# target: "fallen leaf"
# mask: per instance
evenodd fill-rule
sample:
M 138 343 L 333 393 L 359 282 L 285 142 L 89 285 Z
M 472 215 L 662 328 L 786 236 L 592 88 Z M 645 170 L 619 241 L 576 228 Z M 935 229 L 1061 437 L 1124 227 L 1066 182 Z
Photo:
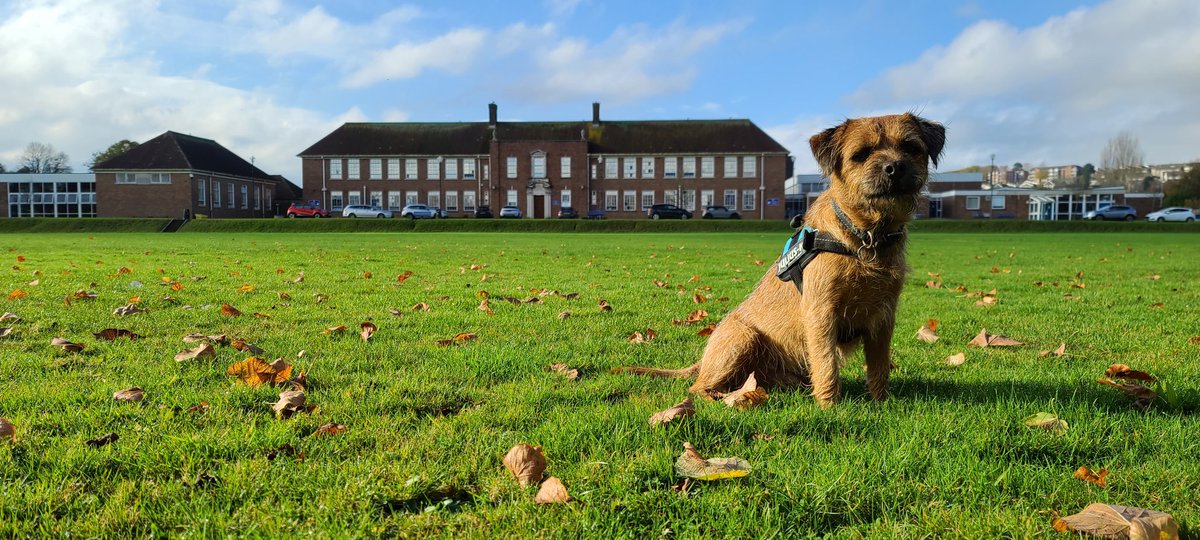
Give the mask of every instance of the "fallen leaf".
M 373 276 L 372 272 L 366 271 L 362 273 L 362 277 L 365 279 L 371 279 Z
M 427 312 L 430 311 L 430 306 L 424 302 L 420 302 L 412 306 L 411 311 L 423 311 Z
M 240 316 L 241 312 L 230 304 L 224 304 L 221 306 L 220 313 L 224 316 L 233 317 Z
M 27 283 L 28 286 L 35 286 L 39 285 L 40 281 L 38 278 Z
M 254 355 L 243 361 L 232 364 L 227 369 L 227 374 L 239 377 L 249 386 L 256 387 L 265 383 L 274 384 L 286 382 L 290 376 L 292 368 L 286 361 L 280 358 L 269 364 Z
M 1158 379 L 1148 373 L 1132 369 L 1128 366 L 1124 364 L 1112 364 L 1105 370 L 1105 376 L 1113 379 L 1136 380 L 1154 382 Z
M 456 334 L 453 339 L 456 342 L 461 342 L 472 341 L 478 338 L 475 333 L 467 332 L 461 332 L 463 333 Z
M 180 362 L 195 359 L 212 359 L 216 357 L 215 348 L 211 344 L 205 343 L 193 349 L 184 350 L 176 354 L 175 361 Z
M 397 276 L 396 281 L 399 283 L 403 283 L 411 277 L 412 277 L 413 273 L 412 271 L 405 271 L 405 272 Z
M 183 290 L 184 289 L 184 285 L 180 282 L 172 282 L 170 285 L 170 289 L 175 292 L 178 292 Z
M 600 299 L 598 304 L 599 308 L 602 312 L 611 312 L 613 308 L 606 300 Z
M 769 397 L 765 390 L 757 385 L 755 374 L 751 372 L 743 386 L 737 390 L 723 397 L 723 401 L 727 406 L 736 408 L 740 410 L 747 410 L 760 404 Z
M 199 404 L 190 406 L 187 411 L 191 413 L 200 414 L 206 413 L 211 406 L 206 402 L 202 400 Z
M 535 503 L 540 504 L 568 503 L 572 500 L 562 482 L 556 477 L 551 476 L 543 482 L 535 498 Z
M 64 351 L 77 353 L 82 351 L 84 349 L 84 345 L 71 342 L 61 337 L 56 337 L 51 340 L 51 345 L 61 347 Z
M 252 315 L 256 318 L 266 320 L 271 318 L 271 315 L 263 313 L 257 312 L 256 312 Z
M 339 326 L 328 327 L 323 330 L 322 334 L 328 335 L 345 333 L 346 329 L 346 325 L 337 325 Z
M 1061 532 L 1072 531 L 1085 533 L 1105 538 L 1137 540 L 1179 540 L 1178 524 L 1171 515 L 1160 511 L 1131 507 L 1093 503 L 1086 507 L 1079 513 L 1054 520 L 1054 528 Z
M 205 335 L 196 333 L 192 333 L 183 337 L 183 341 L 186 343 L 210 343 L 215 345 L 228 343 L 228 338 L 225 334 L 211 335 Z
M 578 379 L 580 375 L 579 369 L 570 368 L 566 363 L 555 363 L 549 366 L 549 370 L 559 374 L 573 381 Z
M 244 283 L 238 288 L 237 292 L 245 294 L 252 292 L 256 289 L 253 285 Z
M 961 352 L 947 357 L 944 360 L 945 363 L 950 366 L 959 366 L 965 363 L 965 354 Z
M 985 329 L 981 329 L 981 332 L 972 340 L 966 345 L 969 347 L 978 347 L 980 348 L 992 346 L 990 347 L 1016 346 L 1023 345 L 1023 342 L 1017 341 L 1002 335 L 995 335 L 987 334 Z
M 89 291 L 81 289 L 76 291 L 71 295 L 74 300 L 93 300 L 97 298 L 98 294 L 93 291 Z
M 7 443 L 16 443 L 15 430 L 15 426 L 7 418 L 0 418 L 0 438 L 8 439 Z
M 114 400 L 130 402 L 134 402 L 141 401 L 144 396 L 144 390 L 138 387 L 132 387 L 127 389 L 121 390 L 113 394 Z
M 107 328 L 93 334 L 95 338 L 110 341 L 123 337 L 135 340 L 142 337 L 126 329 Z
M 1022 423 L 1027 426 L 1033 427 L 1056 433 L 1061 433 L 1067 430 L 1069 426 L 1067 422 L 1050 413 L 1044 412 L 1037 412 L 1022 419 Z
M 1053 350 L 1044 350 L 1039 352 L 1039 356 L 1042 357 L 1048 356 L 1052 354 L 1056 357 L 1060 357 L 1065 354 L 1066 346 L 1065 342 L 1062 342 L 1058 348 Z
M 916 338 L 922 342 L 931 343 L 938 341 L 939 337 L 936 331 L 937 326 L 937 322 L 935 319 L 931 319 L 917 331 Z
M 286 456 L 290 456 L 294 458 L 298 461 L 304 461 L 305 454 L 301 451 L 297 451 L 291 444 L 286 444 L 276 449 L 270 450 L 264 455 L 268 461 L 273 461 L 281 455 Z
M 311 412 L 314 408 L 306 404 L 306 393 L 302 390 L 287 390 L 280 392 L 279 399 L 272 407 L 278 418 L 287 419 L 299 412 Z
M 303 282 L 305 277 L 304 276 L 304 272 L 300 272 L 293 280 L 292 278 L 292 282 L 298 284 Z
M 693 298 L 693 302 L 697 304 L 700 304 L 705 303 L 707 299 L 704 296 L 697 292 L 698 293 L 694 293 Z
M 927 281 L 925 285 L 926 288 L 939 289 L 944 287 L 941 281 Z
M 504 456 L 503 462 L 508 470 L 514 475 L 522 487 L 538 484 L 541 480 L 546 467 L 546 460 L 540 447 L 533 446 L 522 443 L 515 446 Z
M 6 337 L 12 334 L 14 328 L 10 327 L 0 327 L 0 337 Z
M 286 292 L 279 292 L 277 296 L 278 296 L 279 299 L 284 300 L 291 300 L 292 297 Z
M 716 324 L 709 324 L 708 326 L 700 329 L 696 334 L 703 337 L 709 336 L 714 332 Z
M 345 425 L 331 422 L 323 425 L 316 429 L 310 436 L 329 436 L 336 435 L 348 431 L 348 429 Z
M 483 311 L 489 315 L 493 315 L 495 311 L 491 308 L 489 299 L 485 298 L 479 303 L 478 310 Z
M 254 355 L 260 355 L 265 354 L 265 351 L 256 345 L 240 339 L 235 339 L 231 341 L 230 346 L 236 350 L 245 352 L 249 352 Z
M 1082 466 L 1073 474 L 1074 478 L 1106 488 L 1107 487 L 1106 478 L 1109 472 L 1107 468 L 1102 468 L 1094 472 L 1088 466 Z
M 1193 336 L 1188 339 L 1188 343 L 1189 345 L 1200 346 L 1200 336 Z
M 369 322 L 364 322 L 360 324 L 360 335 L 363 341 L 369 341 L 374 334 L 377 330 L 377 326 L 373 323 Z
M 1098 378 L 1097 382 L 1103 384 L 1119 389 L 1135 399 L 1134 404 L 1135 407 L 1142 410 L 1146 409 L 1152 402 L 1158 398 L 1158 394 L 1153 390 L 1145 385 L 1134 383 L 1119 383 L 1106 378 Z
M 560 313 L 559 313 L 557 317 L 560 320 L 564 320 L 568 319 L 571 315 L 570 311 L 564 311 Z
M 681 419 L 693 416 L 695 411 L 693 402 L 691 398 L 688 398 L 683 401 L 667 409 L 657 412 L 650 417 L 649 422 L 650 426 L 657 426 L 671 422 L 676 419 Z
M 731 478 L 744 477 L 752 471 L 749 463 L 742 459 L 734 457 L 704 459 L 689 442 L 684 442 L 684 451 L 677 459 L 675 463 L 675 470 L 681 476 L 707 481 Z
M 85 440 L 85 445 L 90 446 L 94 448 L 98 448 L 117 441 L 119 437 L 116 433 L 112 432 L 107 434 L 93 439 Z
M 8 321 L 10 320 L 14 322 L 20 322 L 21 318 L 14 313 L 10 312 L 6 312 L 2 315 L 0 315 L 0 322 L 4 321 Z

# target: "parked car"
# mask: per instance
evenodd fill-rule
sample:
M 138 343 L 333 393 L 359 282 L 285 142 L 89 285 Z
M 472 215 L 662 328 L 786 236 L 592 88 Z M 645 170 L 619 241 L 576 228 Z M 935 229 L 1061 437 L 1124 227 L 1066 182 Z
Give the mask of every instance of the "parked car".
M 1196 216 L 1192 209 L 1183 207 L 1167 207 L 1151 213 L 1147 214 L 1146 219 L 1150 221 L 1164 222 L 1165 221 L 1190 222 L 1194 221 Z
M 1085 214 L 1085 219 L 1094 220 L 1120 220 L 1131 221 L 1137 218 L 1137 213 L 1135 209 L 1129 206 L 1123 205 L 1109 205 L 1090 211 Z
M 321 204 L 311 203 L 294 203 L 289 206 L 285 214 L 289 218 L 306 217 L 325 218 L 329 217 L 329 212 L 319 205 Z
M 516 206 L 505 206 L 500 209 L 499 218 L 521 218 L 522 214 L 521 210 Z
M 712 206 L 705 208 L 702 217 L 704 219 L 741 219 L 740 213 L 722 206 Z
M 592 209 L 587 212 L 586 219 L 605 219 L 606 214 L 605 210 L 601 209 Z
M 558 213 L 558 217 L 562 219 L 575 219 L 579 218 L 578 212 L 572 207 L 561 207 Z
M 408 204 L 401 211 L 400 218 L 408 218 L 413 220 L 418 219 L 433 219 L 437 217 L 436 209 L 422 204 Z
M 655 204 L 647 209 L 647 216 L 652 219 L 656 220 L 661 219 L 680 219 L 684 220 L 692 218 L 692 212 L 684 209 L 672 204 Z
M 389 210 L 377 206 L 359 205 L 347 205 L 342 212 L 342 216 L 350 218 L 364 217 L 385 218 L 389 218 L 393 217 L 393 213 Z
M 431 207 L 434 211 L 436 218 L 448 218 L 449 216 L 447 211 L 439 207 Z
M 494 216 L 489 206 L 480 206 L 475 209 L 474 216 L 477 218 L 493 218 Z

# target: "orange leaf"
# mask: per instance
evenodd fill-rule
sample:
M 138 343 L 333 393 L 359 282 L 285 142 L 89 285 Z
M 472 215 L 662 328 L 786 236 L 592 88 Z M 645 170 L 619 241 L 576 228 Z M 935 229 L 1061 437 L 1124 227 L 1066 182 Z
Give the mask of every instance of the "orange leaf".
M 180 282 L 174 281 L 176 282 L 171 282 L 170 287 L 172 291 L 177 292 L 181 291 L 184 289 L 184 285 Z
M 1065 353 L 1066 346 L 1065 342 L 1061 342 L 1060 346 L 1056 349 L 1052 350 L 1044 350 L 1039 352 L 1039 356 L 1042 357 L 1048 356 L 1052 354 L 1057 357 L 1062 357 Z
M 571 380 L 576 380 L 579 378 L 580 374 L 579 370 L 570 368 L 566 363 L 555 363 L 548 367 L 550 371 L 557 373 Z
M 601 299 L 598 304 L 599 308 L 602 312 L 611 312 L 613 308 L 607 301 L 608 300 Z
M 373 275 L 372 274 L 371 272 L 367 271 L 365 272 L 363 272 L 362 277 L 365 279 L 371 279 Z
M 241 339 L 234 339 L 229 345 L 236 350 L 250 353 L 256 355 L 264 354 L 266 352 L 256 345 Z
M 477 335 L 475 333 L 467 332 L 463 332 L 458 334 L 453 338 L 455 342 L 460 342 L 471 341 L 477 339 Z
M 710 336 L 715 330 L 715 324 L 709 324 L 708 326 L 703 328 L 699 330 L 697 334 L 704 337 Z
M 695 411 L 693 402 L 690 397 L 683 401 L 667 409 L 657 412 L 649 418 L 649 422 L 651 426 L 657 426 L 671 422 L 677 419 L 681 419 L 693 416 Z
M 141 337 L 126 329 L 107 328 L 93 334 L 98 339 L 111 341 L 121 337 L 125 337 L 131 340 L 135 340 Z
M 512 473 L 523 487 L 540 482 L 546 467 L 546 460 L 540 447 L 533 446 L 526 444 L 517 444 L 504 457 L 503 462 L 508 470 Z
M 360 335 L 363 341 L 369 341 L 374 334 L 377 330 L 377 326 L 373 323 L 369 322 L 364 322 L 360 324 Z
M 254 312 L 253 316 L 260 319 L 266 320 L 271 318 L 272 317 L 268 314 L 258 312 Z
M 1095 473 L 1086 466 L 1082 466 L 1074 473 L 1074 478 L 1103 487 L 1107 487 L 1105 479 L 1109 472 L 1107 468 L 1098 469 Z
M 278 295 L 277 295 L 279 299 L 284 300 L 291 300 L 291 295 L 286 292 L 279 292 Z
M 704 296 L 697 292 L 698 293 L 694 293 L 693 298 L 692 297 L 694 303 L 699 304 L 706 302 L 706 298 Z
M 312 436 L 330 436 L 339 434 L 348 431 L 348 429 L 345 425 L 331 422 L 320 426 L 317 430 L 312 433 Z
M 430 306 L 424 302 L 420 302 L 412 306 L 412 311 L 423 311 L 427 312 L 430 311 Z
M 28 296 L 28 293 L 18 288 L 13 290 L 8 296 L 8 300 L 16 300 Z
M 230 304 L 223 304 L 220 311 L 223 316 L 233 317 L 241 315 L 241 312 Z
M 1141 371 L 1135 370 L 1124 364 L 1112 364 L 1105 372 L 1105 376 L 1114 379 L 1137 380 L 1151 382 L 1155 382 L 1156 378 L 1149 374 Z
M 400 283 L 403 283 L 411 277 L 412 277 L 413 273 L 412 271 L 405 271 L 405 272 L 397 276 L 396 281 Z
M 256 387 L 266 383 L 273 384 L 286 382 L 290 376 L 292 367 L 280 357 L 269 365 L 256 356 L 251 356 L 245 360 L 231 365 L 227 369 L 227 374 L 234 375 L 240 378 L 251 387 Z
M 564 484 L 556 477 L 552 476 L 543 481 L 535 498 L 535 504 L 542 504 L 568 503 L 572 500 L 567 491 Z
M 243 284 L 238 288 L 238 292 L 245 294 L 255 291 L 255 286 L 248 284 Z
M 321 332 L 326 335 L 337 334 L 344 333 L 346 329 L 346 325 L 340 325 L 326 328 Z
M 494 314 L 494 310 L 490 306 L 489 300 L 485 297 L 480 303 L 478 307 L 479 310 L 483 311 L 489 315 Z
M 746 410 L 754 407 L 760 404 L 768 398 L 766 391 L 757 385 L 755 374 L 751 372 L 743 386 L 739 389 L 725 396 L 723 400 L 727 406 L 736 408 L 740 410 Z

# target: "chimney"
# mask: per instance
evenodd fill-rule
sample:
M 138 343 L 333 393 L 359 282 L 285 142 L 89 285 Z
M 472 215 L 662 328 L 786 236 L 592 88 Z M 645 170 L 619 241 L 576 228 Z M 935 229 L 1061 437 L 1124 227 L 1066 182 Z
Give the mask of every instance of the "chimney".
M 495 127 L 497 120 L 497 112 L 498 108 L 496 103 L 493 102 L 488 104 L 489 112 L 489 126 Z
M 593 102 L 592 107 L 592 111 L 593 113 L 592 118 L 592 122 L 593 126 L 600 126 L 600 102 Z

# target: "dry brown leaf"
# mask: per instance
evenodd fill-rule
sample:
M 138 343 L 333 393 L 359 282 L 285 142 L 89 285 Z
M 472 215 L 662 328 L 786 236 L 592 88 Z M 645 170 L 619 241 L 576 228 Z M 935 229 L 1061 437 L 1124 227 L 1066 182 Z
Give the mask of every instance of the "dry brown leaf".
M 1052 354 L 1056 357 L 1060 357 L 1065 354 L 1066 346 L 1065 342 L 1062 342 L 1059 347 L 1053 350 L 1044 350 L 1039 352 L 1039 356 L 1042 357 L 1048 356 Z
M 564 320 L 568 319 L 571 315 L 570 311 L 564 311 L 560 313 L 559 313 L 557 317 L 560 320 Z
M 683 401 L 667 409 L 657 412 L 649 418 L 649 424 L 652 426 L 657 426 L 671 422 L 676 419 L 681 419 L 693 416 L 695 411 L 693 402 L 691 398 L 688 398 Z
M 253 285 L 247 283 L 243 283 L 236 291 L 245 294 L 252 292 L 256 289 Z
M 360 324 L 360 335 L 363 341 L 369 341 L 374 334 L 377 330 L 377 326 L 373 323 L 369 322 L 364 322 Z
M 1137 540 L 1179 540 L 1178 524 L 1170 514 L 1154 510 L 1097 503 L 1092 503 L 1077 514 L 1055 519 L 1053 523 L 1055 530 L 1061 532 L 1072 531 L 1085 533 L 1105 538 Z
M 15 426 L 7 418 L 0 418 L 0 439 L 7 439 L 7 442 L 12 443 L 16 443 L 15 430 Z
M 1144 410 L 1158 397 L 1157 393 L 1149 387 L 1136 383 L 1119 383 L 1106 378 L 1098 378 L 1097 382 L 1103 384 L 1119 389 L 1135 399 L 1134 404 L 1136 408 Z
M 987 334 L 985 329 L 981 329 L 981 332 L 966 345 L 969 347 L 980 347 L 978 348 L 989 347 L 1019 346 L 1024 343 L 1001 335 L 995 335 Z
M 144 394 L 143 389 L 136 387 L 132 387 L 127 389 L 121 390 L 113 394 L 113 399 L 118 401 L 135 402 L 142 401 Z
M 540 447 L 533 446 L 521 443 L 515 446 L 504 456 L 503 462 L 508 470 L 514 475 L 522 487 L 539 484 L 546 468 L 546 460 Z
M 339 325 L 337 326 L 329 327 L 325 328 L 321 333 L 325 335 L 340 334 L 344 333 L 346 330 L 346 325 Z
M 477 334 L 470 332 L 462 332 L 455 335 L 453 339 L 456 342 L 461 342 L 472 341 L 477 339 Z
M 480 303 L 478 307 L 479 310 L 483 311 L 489 315 L 493 315 L 494 311 L 491 307 L 488 299 L 484 298 Z
M 193 359 L 212 359 L 216 357 L 215 348 L 210 344 L 204 343 L 193 349 L 190 349 L 179 352 L 175 357 L 175 361 L 180 362 Z
M 287 419 L 299 412 L 310 412 L 315 408 L 306 404 L 306 393 L 302 390 L 288 390 L 280 392 L 279 399 L 272 407 L 278 418 Z
M 76 353 L 80 352 L 84 349 L 84 345 L 71 342 L 61 337 L 56 337 L 51 340 L 51 345 L 61 347 L 66 352 L 72 352 Z
M 579 369 L 570 368 L 566 363 L 555 363 L 548 367 L 550 371 L 557 373 L 573 381 L 578 379 L 580 375 Z
M 551 476 L 543 482 L 535 498 L 535 503 L 540 504 L 569 503 L 572 500 L 562 482 L 556 477 Z
M 1074 474 L 1074 478 L 1106 488 L 1107 487 L 1106 478 L 1109 472 L 1107 468 L 1102 468 L 1094 472 L 1088 466 L 1081 466 Z
M 7 321 L 20 322 L 21 318 L 14 313 L 10 312 L 6 312 L 2 315 L 0 315 L 0 322 Z
M 412 271 L 405 271 L 405 272 L 397 276 L 396 281 L 399 283 L 403 283 L 414 275 Z
M 29 295 L 28 293 L 18 288 L 8 294 L 8 300 L 15 300 L 26 297 Z
M 1193 336 L 1188 339 L 1188 343 L 1189 345 L 1200 346 L 1200 336 Z
M 123 337 L 127 338 L 131 340 L 135 340 L 142 337 L 126 329 L 107 328 L 93 334 L 95 338 L 110 341 Z
M 229 341 L 227 335 L 223 334 L 211 335 L 205 335 L 196 333 L 192 333 L 184 336 L 183 341 L 186 343 L 210 343 L 214 345 L 224 344 Z
M 227 369 L 227 374 L 237 376 L 250 386 L 255 387 L 265 384 L 276 384 L 286 382 L 290 376 L 293 367 L 280 357 L 269 365 L 256 356 L 252 356 L 243 361 L 232 364 Z
M 926 288 L 939 289 L 944 287 L 941 281 L 927 281 L 925 285 Z
M 769 397 L 765 390 L 757 385 L 755 374 L 752 372 L 748 377 L 746 381 L 741 388 L 725 396 L 723 400 L 727 406 L 736 408 L 740 410 L 747 410 L 760 404 Z
M 96 438 L 84 441 L 85 445 L 95 448 L 98 448 L 117 441 L 119 437 L 116 433 L 112 432 Z
M 292 279 L 292 282 L 298 284 L 303 282 L 305 278 L 304 273 L 305 272 L 300 272 L 296 277 Z
M 93 291 L 89 291 L 81 289 L 76 291 L 72 294 L 72 300 L 93 300 L 97 298 L 98 294 Z
M 223 316 L 232 317 L 240 316 L 241 312 L 230 304 L 223 304 L 221 307 L 220 312 Z
M 286 292 L 279 292 L 278 295 L 277 295 L 279 299 L 284 300 L 291 300 L 291 295 Z
M 126 316 L 144 312 L 147 310 L 138 306 L 136 303 L 130 303 L 113 309 L 113 315 L 120 316 Z
M 424 302 L 420 302 L 412 306 L 412 311 L 423 311 L 427 312 L 430 311 L 430 306 Z
M 693 299 L 692 297 L 694 303 L 699 304 L 705 303 L 708 300 L 698 292 L 693 294 Z
M 259 312 L 256 312 L 252 315 L 256 318 L 266 320 L 271 318 L 271 315 Z
M 1151 382 L 1158 380 L 1153 376 L 1145 372 L 1131 369 L 1130 367 L 1124 364 L 1112 364 L 1105 370 L 1105 376 L 1113 379 L 1136 380 Z
M 14 329 L 11 327 L 0 327 L 0 338 L 5 337 L 11 335 Z
M 1051 413 L 1043 412 L 1039 412 L 1023 418 L 1022 423 L 1026 426 L 1038 428 L 1055 433 L 1061 433 L 1067 430 L 1069 427 L 1068 423 Z
M 709 336 L 714 332 L 716 324 L 710 324 L 705 327 L 700 329 L 696 334 L 703 337 Z
M 348 431 L 348 429 L 345 425 L 331 422 L 323 425 L 316 429 L 310 436 L 329 436 L 336 435 Z
M 688 442 L 684 442 L 684 451 L 677 459 L 675 463 L 675 469 L 678 474 L 685 477 L 709 481 L 730 478 L 744 477 L 752 471 L 749 463 L 742 459 L 734 457 L 728 458 L 716 458 L 706 459 Z
M 599 308 L 602 312 L 611 312 L 613 308 L 606 300 L 600 299 L 598 304 Z
M 236 350 L 245 352 L 249 352 L 254 355 L 260 355 L 265 354 L 265 351 L 256 345 L 241 339 L 235 339 L 230 342 L 230 346 Z
M 921 341 L 928 343 L 933 343 L 938 341 L 939 337 L 936 331 L 937 325 L 937 320 L 931 319 L 917 331 L 916 338 Z
M 187 411 L 191 413 L 200 414 L 206 413 L 211 406 L 206 402 L 202 400 L 199 404 L 188 407 Z
M 965 354 L 961 352 L 947 357 L 944 361 L 947 365 L 956 367 L 964 364 L 966 359 Z

